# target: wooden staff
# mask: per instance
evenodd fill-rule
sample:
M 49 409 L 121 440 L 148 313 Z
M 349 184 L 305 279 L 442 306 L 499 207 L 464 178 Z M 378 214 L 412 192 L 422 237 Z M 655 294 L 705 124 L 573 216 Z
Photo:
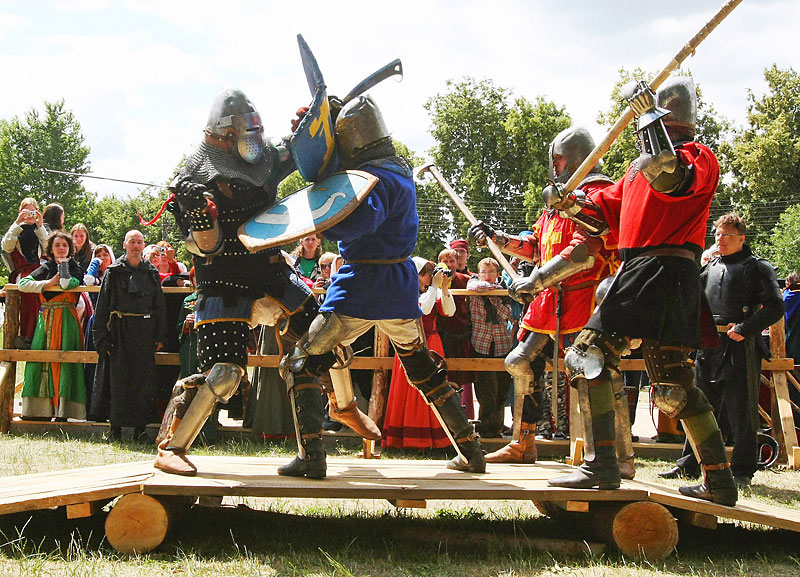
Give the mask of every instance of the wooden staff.
M 740 4 L 743 0 L 729 0 L 716 14 L 673 58 L 648 85 L 655 91 L 666 79 L 689 55 L 694 53 L 696 48 L 717 26 L 730 12 Z M 574 190 L 603 156 L 633 118 L 634 113 L 630 106 L 616 122 L 605 137 L 594 149 L 577 169 L 565 185 L 563 193 L 568 193 Z
M 474 225 L 478 222 L 464 202 L 443 176 L 437 167 L 432 163 L 428 163 L 414 170 L 415 180 L 419 180 L 420 175 L 427 171 L 431 173 L 435 179 L 445 191 L 470 224 Z M 487 237 L 486 244 L 492 254 L 505 271 L 514 279 L 518 278 L 518 273 L 502 253 L 496 243 L 491 239 Z

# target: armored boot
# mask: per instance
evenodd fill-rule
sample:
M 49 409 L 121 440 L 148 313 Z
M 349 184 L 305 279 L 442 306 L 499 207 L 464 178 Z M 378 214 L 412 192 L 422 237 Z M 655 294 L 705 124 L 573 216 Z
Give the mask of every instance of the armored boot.
M 277 473 L 283 476 L 306 477 L 314 479 L 320 479 L 326 477 L 326 454 L 323 446 L 322 433 L 322 423 L 324 415 L 324 411 L 319 383 L 312 377 L 306 375 L 302 376 L 296 376 L 288 375 L 289 395 L 292 406 L 298 445 L 298 455 L 289 463 L 278 468 Z
M 633 480 L 635 476 L 634 455 L 631 433 L 631 423 L 627 397 L 621 372 L 612 370 L 612 387 L 614 394 L 615 426 L 615 442 L 618 465 L 622 479 Z
M 682 420 L 684 428 L 696 451 L 704 477 L 703 483 L 691 486 L 683 486 L 679 488 L 681 494 L 729 506 L 735 506 L 738 498 L 738 490 L 730 466 L 721 433 L 712 412 L 708 411 L 695 416 L 687 418 Z
M 364 439 L 379 441 L 381 438 L 381 433 L 376 424 L 357 407 L 355 398 L 346 406 L 342 408 L 338 406 L 335 391 L 326 391 L 329 401 L 329 416 L 331 420 L 338 422 L 348 427 Z
M 607 489 L 615 489 L 619 487 L 621 478 L 617 458 L 615 444 L 615 422 L 613 390 L 606 370 L 604 375 L 590 381 L 580 376 L 576 381 L 584 429 L 584 463 L 570 474 L 550 479 L 547 483 L 551 486 L 584 489 L 592 488 Z
M 534 464 L 538 457 L 538 453 L 535 441 L 536 427 L 535 423 L 528 423 L 522 422 L 519 439 L 513 440 L 508 444 L 495 452 L 486 455 L 485 459 L 487 463 L 505 463 Z
M 468 420 L 461 404 L 458 385 L 442 379 L 439 385 L 425 392 L 425 396 L 431 408 L 439 418 L 443 427 L 447 429 L 451 440 L 456 446 L 460 454 L 447 463 L 447 468 L 461 471 L 477 473 L 484 473 L 486 469 L 486 463 L 481 445 L 472 425 Z M 440 373 L 433 376 L 426 385 L 432 384 L 444 376 Z
M 196 474 L 196 467 L 186 458 L 186 453 L 197 436 L 208 417 L 214 410 L 218 401 L 226 402 L 234 394 L 245 369 L 233 363 L 220 362 L 213 365 L 207 376 L 203 379 L 198 376 L 188 377 L 179 383 L 184 392 L 173 397 L 175 411 L 165 414 L 165 420 L 170 419 L 168 432 L 165 438 L 158 445 L 154 466 L 163 471 L 178 475 L 191 476 Z M 178 384 L 172 391 L 177 392 Z
M 157 455 L 154 463 L 154 467 L 168 473 L 184 476 L 192 476 L 196 475 L 197 469 L 195 465 L 189 461 L 186 455 L 186 451 L 178 448 L 168 448 L 171 440 L 181 421 L 182 420 L 173 415 L 165 437 L 157 446 Z

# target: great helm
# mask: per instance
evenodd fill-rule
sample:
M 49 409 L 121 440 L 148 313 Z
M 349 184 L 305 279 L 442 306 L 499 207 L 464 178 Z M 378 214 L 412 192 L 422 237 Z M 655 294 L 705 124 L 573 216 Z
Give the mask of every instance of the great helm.
M 691 76 L 670 76 L 660 87 L 657 92 L 658 106 L 668 109 L 671 113 L 663 118 L 664 125 L 668 130 L 673 141 L 682 142 L 694 140 L 696 131 L 697 113 L 697 98 L 695 84 Z
M 371 96 L 368 94 L 359 96 L 346 104 L 339 113 L 335 124 L 336 142 L 336 149 L 342 165 L 347 168 L 353 167 L 354 159 L 374 145 L 391 137 L 387 129 L 380 110 Z
M 595 148 L 594 140 L 587 129 L 579 126 L 571 126 L 558 134 L 550 145 L 549 154 L 549 178 L 555 183 L 565 184 L 576 170 Z M 566 168 L 559 176 L 555 174 L 554 160 L 556 155 L 566 158 Z M 598 172 L 600 167 L 596 165 L 590 172 Z
M 264 152 L 265 148 L 262 122 L 259 114 L 251 102 L 242 91 L 234 89 L 225 89 L 217 95 L 212 105 L 205 130 L 205 142 L 214 147 L 229 152 L 234 151 L 243 160 L 251 164 L 255 164 Z

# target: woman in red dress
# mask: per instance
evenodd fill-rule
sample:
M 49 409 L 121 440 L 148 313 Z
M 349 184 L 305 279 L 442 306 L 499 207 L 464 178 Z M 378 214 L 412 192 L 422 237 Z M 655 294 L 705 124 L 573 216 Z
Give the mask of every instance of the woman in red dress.
M 399 359 L 395 355 L 383 431 L 383 447 L 424 449 L 449 447 L 450 443 L 438 420 L 419 393 L 411 388 Z M 455 311 L 455 304 L 449 291 L 450 277 L 445 275 L 441 268 L 436 268 L 434 263 L 420 257 L 413 257 L 419 276 L 420 297 L 419 303 L 424 315 L 421 320 L 426 338 L 428 348 L 444 356 L 442 343 L 436 329 L 436 313 L 451 317 Z

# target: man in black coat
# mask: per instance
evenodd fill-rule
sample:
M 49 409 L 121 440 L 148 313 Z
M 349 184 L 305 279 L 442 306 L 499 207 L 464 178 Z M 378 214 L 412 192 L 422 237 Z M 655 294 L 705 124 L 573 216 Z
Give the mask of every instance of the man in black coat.
M 720 419 L 724 410 L 731 429 L 734 446 L 731 461 L 731 469 L 738 488 L 748 488 L 757 466 L 758 451 L 756 438 L 759 427 L 758 397 L 761 354 L 759 350 L 761 332 L 782 318 L 784 311 L 784 304 L 774 268 L 767 260 L 755 257 L 745 241 L 746 225 L 737 213 L 728 213 L 715 221 L 715 237 L 719 256 L 711 260 L 701 273 L 701 279 L 721 341 L 721 347 L 701 349 L 697 354 L 696 365 L 697 386 L 703 391 Z M 687 440 L 682 457 L 673 468 L 660 474 L 663 479 L 698 473 L 698 463 Z
M 142 436 L 148 423 L 157 421 L 154 391 L 156 369 L 155 352 L 164 346 L 167 328 L 165 303 L 157 268 L 141 257 L 145 245 L 142 233 L 132 229 L 126 234 L 124 242 L 125 254 L 108 267 L 96 306 L 93 333 L 98 353 L 101 357 L 109 355 L 110 371 L 110 435 L 112 439 L 120 437 L 122 427 L 134 427 L 134 439 Z

